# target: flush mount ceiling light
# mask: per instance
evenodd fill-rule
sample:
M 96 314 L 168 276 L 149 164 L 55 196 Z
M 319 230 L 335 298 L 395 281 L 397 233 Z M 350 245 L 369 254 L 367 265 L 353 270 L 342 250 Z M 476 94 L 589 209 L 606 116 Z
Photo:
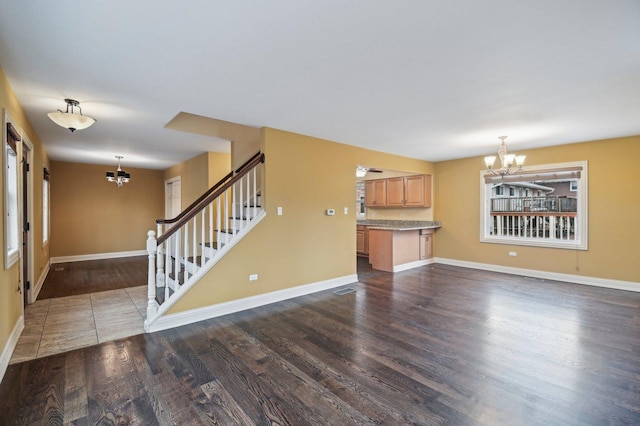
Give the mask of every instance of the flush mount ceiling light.
M 506 136 L 500 136 L 501 144 L 498 153 L 501 163 L 501 169 L 493 169 L 493 165 L 497 156 L 487 156 L 484 158 L 487 169 L 494 175 L 504 177 L 504 176 L 513 174 L 522 169 L 526 156 L 524 155 L 508 154 L 505 142 Z M 516 168 L 512 168 L 515 164 Z
M 123 156 L 115 156 L 118 160 L 118 167 L 117 172 L 107 171 L 106 174 L 106 178 L 108 182 L 113 182 L 119 187 L 123 186 L 124 183 L 128 183 L 131 178 L 130 174 L 122 170 L 121 167 L 120 162 Z
M 96 119 L 82 115 L 82 111 L 78 101 L 71 99 L 64 99 L 67 105 L 66 112 L 59 111 L 48 113 L 48 117 L 54 122 L 60 126 L 69 129 L 72 133 L 76 130 L 88 128 L 95 123 Z M 74 106 L 79 110 L 79 114 L 74 113 Z

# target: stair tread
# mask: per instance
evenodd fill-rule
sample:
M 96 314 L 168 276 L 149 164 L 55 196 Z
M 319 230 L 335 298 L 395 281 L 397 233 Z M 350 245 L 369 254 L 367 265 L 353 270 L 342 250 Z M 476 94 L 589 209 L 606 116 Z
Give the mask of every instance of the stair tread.
M 219 232 L 229 234 L 236 234 L 240 232 L 240 230 L 238 229 L 215 229 L 214 232 Z

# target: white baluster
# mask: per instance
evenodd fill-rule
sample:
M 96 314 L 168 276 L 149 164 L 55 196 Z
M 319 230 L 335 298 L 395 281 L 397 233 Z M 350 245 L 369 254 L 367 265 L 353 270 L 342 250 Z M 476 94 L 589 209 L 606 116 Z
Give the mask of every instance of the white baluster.
M 164 254 L 165 260 L 164 264 L 165 266 L 164 277 L 164 281 L 165 291 L 168 286 L 169 278 L 169 272 L 171 268 L 171 261 L 170 259 L 172 251 L 172 242 L 174 237 L 170 236 L 164 243 Z
M 205 206 L 205 207 L 201 213 L 201 227 L 200 246 L 200 250 L 201 261 L 200 265 L 202 268 L 202 266 L 204 262 L 204 251 L 205 235 L 206 213 L 206 212 L 209 207 L 210 206 Z
M 244 177 L 242 178 L 246 180 L 246 195 L 247 203 L 243 205 L 247 208 L 242 210 L 245 214 L 244 210 L 246 210 L 246 218 L 248 222 L 251 222 L 252 217 L 251 214 L 250 201 L 251 197 L 250 184 L 250 179 L 248 174 Z
M 157 246 L 157 242 L 154 231 L 148 231 L 147 248 L 149 265 L 148 266 L 148 290 L 147 313 L 147 318 L 148 320 L 154 317 L 157 313 L 157 303 L 155 299 L 156 295 L 155 270 L 155 261 Z
M 211 204 L 209 206 L 209 244 L 211 245 L 211 249 L 213 249 L 213 229 L 214 231 L 213 222 L 213 212 L 214 214 L 213 204 L 215 201 L 214 199 Z
M 236 219 L 236 192 L 235 187 L 236 189 L 236 184 L 234 184 L 231 188 L 232 195 L 231 216 L 234 219 L 230 221 L 230 225 L 232 226 L 233 233 L 235 236 L 236 228 L 236 224 L 234 223 Z
M 184 264 L 184 268 L 183 283 L 187 282 L 186 281 L 187 273 L 187 261 L 189 253 L 189 238 L 188 240 L 189 234 L 189 222 L 187 222 L 184 226 L 184 239 L 183 254 L 183 258 L 181 264 Z
M 193 229 L 192 246 L 191 250 L 193 258 L 193 265 L 197 267 L 197 239 L 196 241 L 197 233 L 197 214 L 193 219 Z
M 253 174 L 253 217 L 257 217 L 257 182 L 256 178 L 257 172 L 257 167 L 252 168 Z
M 178 230 L 174 235 L 175 236 L 174 243 L 175 244 L 174 251 L 174 285 L 176 289 L 179 283 L 180 263 L 180 254 L 181 234 L 182 230 Z
M 217 223 L 216 232 L 216 239 L 217 247 L 215 247 L 219 250 L 221 246 L 221 203 L 223 198 L 224 192 L 217 200 L 217 204 L 216 225 Z
M 240 211 L 239 217 L 236 218 L 236 222 L 240 222 L 241 226 L 237 223 L 236 223 L 236 227 L 239 229 L 243 229 L 245 225 L 244 216 L 244 211 L 245 201 L 243 195 L 243 181 L 244 177 L 241 177 L 237 184 L 239 189 L 239 202 L 238 206 Z
M 224 228 L 226 231 L 228 237 L 229 225 L 228 227 L 229 209 L 229 190 L 228 188 L 226 192 L 225 190 L 225 195 L 224 200 L 225 198 L 224 215 Z
M 556 216 L 552 216 L 554 215 L 550 216 L 549 217 L 549 237 L 552 239 L 556 239 Z

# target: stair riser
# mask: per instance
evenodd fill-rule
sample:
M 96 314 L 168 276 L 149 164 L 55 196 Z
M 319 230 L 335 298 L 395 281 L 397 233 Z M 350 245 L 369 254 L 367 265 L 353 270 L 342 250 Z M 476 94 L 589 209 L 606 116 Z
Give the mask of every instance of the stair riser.
M 214 257 L 217 251 L 217 250 L 210 247 L 206 247 L 206 246 L 202 248 L 202 255 L 209 259 Z
M 255 207 L 257 208 L 251 207 L 244 207 L 242 210 L 242 216 L 246 218 L 252 218 L 258 215 L 262 209 L 261 207 Z
M 229 227 L 235 229 L 241 229 L 248 225 L 249 221 L 248 219 L 230 219 L 229 222 Z
M 219 244 L 225 244 L 232 240 L 234 236 L 233 234 L 224 232 L 219 232 L 221 233 L 214 232 L 214 237 L 215 241 Z

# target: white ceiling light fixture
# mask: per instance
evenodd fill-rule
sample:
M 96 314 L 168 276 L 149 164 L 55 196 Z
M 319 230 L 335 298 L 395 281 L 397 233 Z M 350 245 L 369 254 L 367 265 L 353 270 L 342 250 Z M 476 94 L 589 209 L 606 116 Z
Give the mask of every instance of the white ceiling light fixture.
M 115 183 L 117 187 L 121 187 L 124 183 L 128 183 L 131 178 L 130 174 L 126 172 L 121 169 L 121 159 L 125 157 L 121 156 L 115 156 L 118 160 L 118 167 L 117 172 L 107 171 L 106 174 L 106 178 L 108 182 Z
M 94 124 L 96 120 L 93 118 L 83 115 L 78 101 L 71 99 L 64 99 L 67 105 L 66 112 L 59 111 L 48 113 L 48 117 L 54 122 L 60 126 L 69 129 L 72 133 L 73 131 L 87 128 Z M 74 107 L 77 107 L 79 114 L 74 113 Z
M 526 156 L 524 155 L 508 154 L 505 142 L 506 136 L 500 136 L 501 144 L 498 153 L 501 163 L 501 169 L 493 169 L 493 165 L 497 156 L 488 156 L 484 157 L 485 165 L 493 175 L 505 177 L 504 176 L 513 174 L 522 169 Z M 512 168 L 515 164 L 515 168 Z

